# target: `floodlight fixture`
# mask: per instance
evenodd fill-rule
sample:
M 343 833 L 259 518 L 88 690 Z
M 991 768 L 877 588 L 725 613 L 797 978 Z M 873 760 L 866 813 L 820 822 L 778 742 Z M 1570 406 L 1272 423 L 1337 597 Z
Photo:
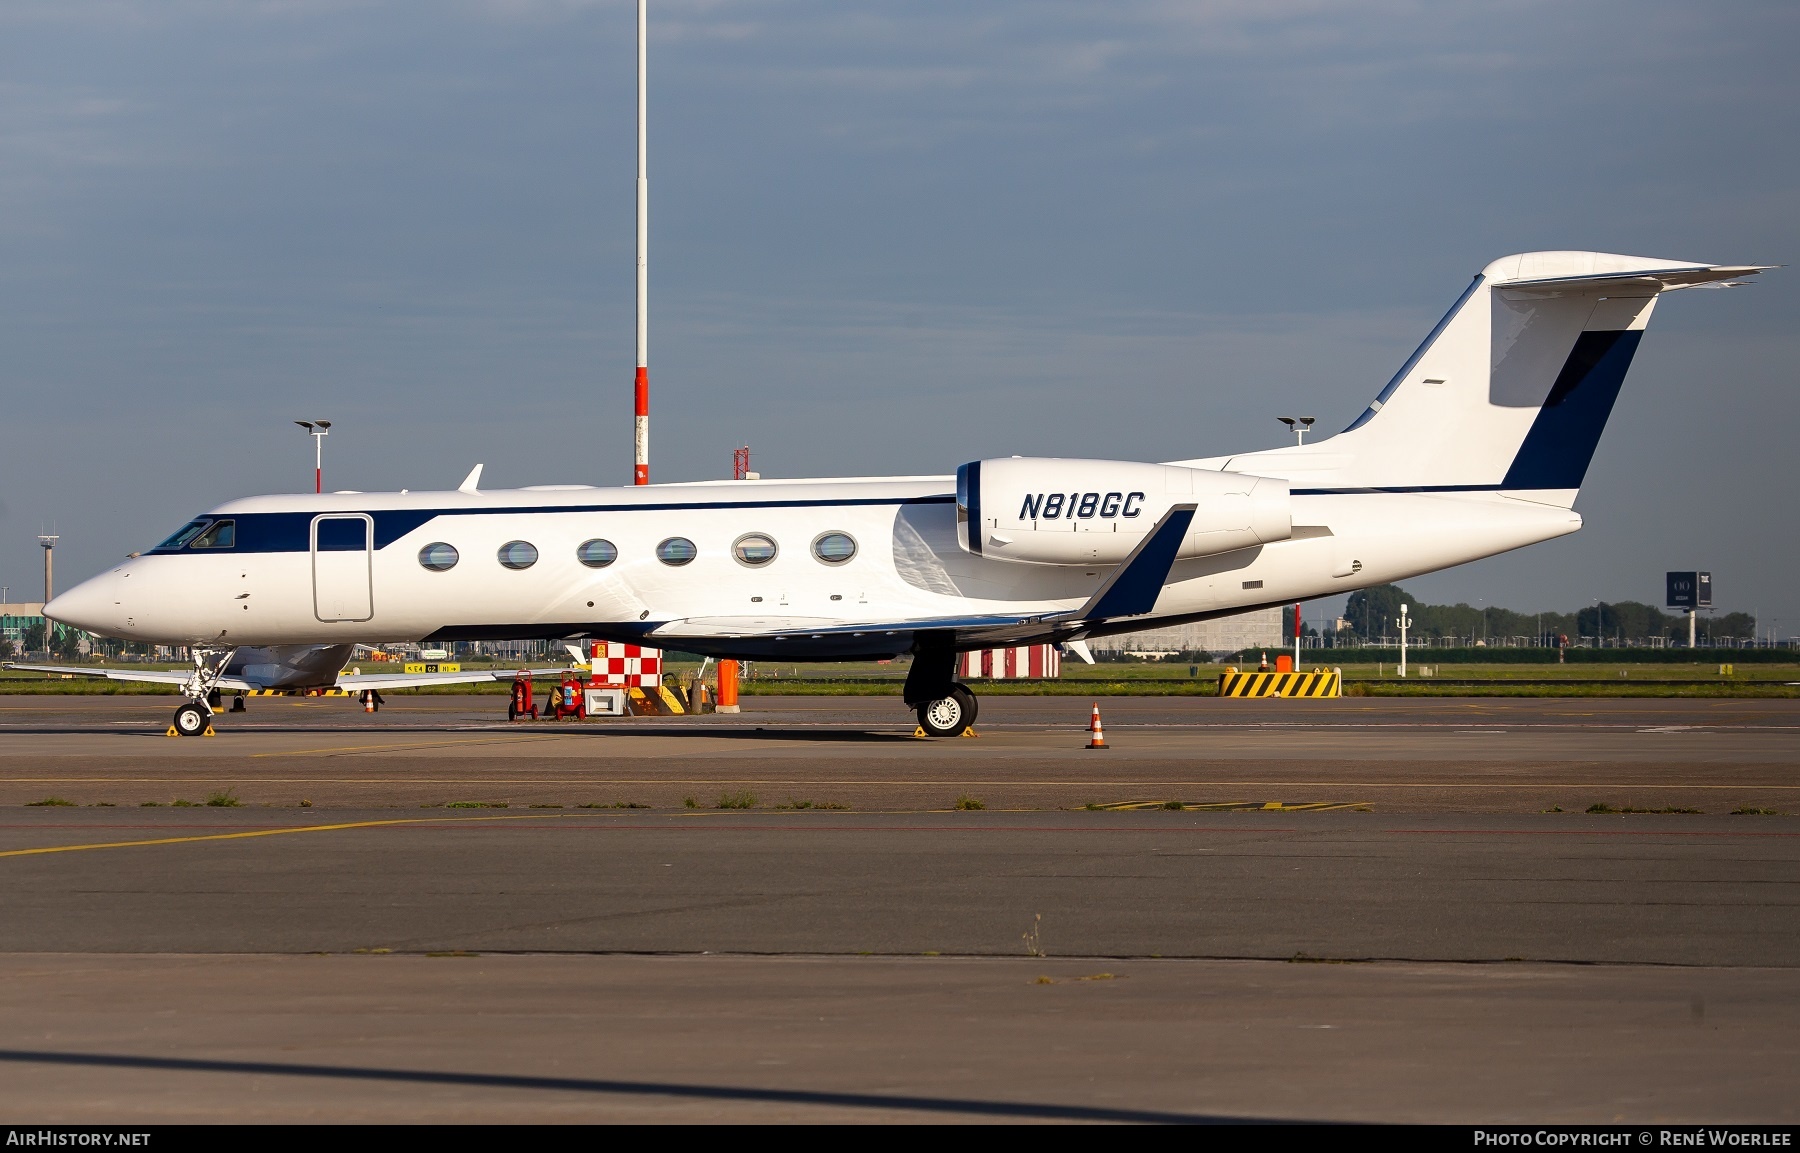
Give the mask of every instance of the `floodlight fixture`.
M 1296 444 L 1303 444 L 1305 435 L 1316 421 L 1314 417 L 1306 416 L 1300 417 L 1280 416 L 1276 418 L 1296 434 Z
M 328 420 L 295 420 L 294 423 L 299 426 L 315 439 L 315 493 L 322 493 L 322 438 L 327 435 L 332 423 Z

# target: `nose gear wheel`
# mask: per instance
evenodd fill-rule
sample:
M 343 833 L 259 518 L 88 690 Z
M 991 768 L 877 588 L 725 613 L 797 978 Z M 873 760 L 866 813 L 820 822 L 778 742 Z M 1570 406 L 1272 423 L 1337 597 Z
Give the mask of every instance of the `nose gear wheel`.
M 176 709 L 172 724 L 178 735 L 185 736 L 197 736 L 204 734 L 209 722 L 209 712 L 199 703 L 190 701 Z

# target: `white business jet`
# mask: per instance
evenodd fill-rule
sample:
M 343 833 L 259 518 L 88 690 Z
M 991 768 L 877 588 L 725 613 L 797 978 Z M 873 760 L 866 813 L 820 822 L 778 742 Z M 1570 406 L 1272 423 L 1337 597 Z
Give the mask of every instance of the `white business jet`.
M 1058 641 L 1084 655 L 1086 638 L 1223 616 L 1414 576 L 1572 533 L 1583 523 L 1571 507 L 1658 297 L 1681 288 L 1733 285 L 1769 266 L 1724 266 L 1586 252 L 1539 252 L 1506 257 L 1487 266 L 1366 410 L 1343 433 L 1311 444 L 1169 463 L 1015 457 L 971 462 L 944 476 L 685 483 L 635 487 L 544 486 L 482 491 L 477 469 L 458 491 L 265 496 L 231 501 L 195 518 L 156 547 L 56 597 L 44 610 L 53 619 L 102 635 L 190 647 L 192 674 L 106 673 L 124 679 L 179 679 L 185 697 L 174 724 L 184 735 L 204 731 L 217 688 L 330 686 L 389 688 L 449 678 L 342 674 L 353 640 L 610 639 L 741 659 L 855 660 L 912 654 L 903 696 L 928 734 L 954 736 L 975 720 L 976 698 L 952 676 L 959 650 Z M 13 666 L 92 674 L 91 667 Z

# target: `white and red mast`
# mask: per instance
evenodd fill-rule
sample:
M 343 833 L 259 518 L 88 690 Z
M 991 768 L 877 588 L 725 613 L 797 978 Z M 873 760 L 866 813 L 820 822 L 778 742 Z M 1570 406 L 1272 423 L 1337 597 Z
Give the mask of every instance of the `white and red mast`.
M 647 216 L 647 87 L 646 82 L 647 0 L 638 0 L 637 81 L 636 282 L 636 349 L 634 447 L 634 485 L 649 484 L 649 394 L 647 360 L 647 251 L 648 239 Z

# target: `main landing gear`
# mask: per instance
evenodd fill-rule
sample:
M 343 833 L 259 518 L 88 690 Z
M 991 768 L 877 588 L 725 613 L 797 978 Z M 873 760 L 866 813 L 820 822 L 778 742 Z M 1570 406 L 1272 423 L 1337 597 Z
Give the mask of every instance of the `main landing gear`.
M 926 735 L 934 737 L 958 737 L 973 724 L 978 712 L 977 698 L 967 687 L 953 680 L 955 653 L 949 649 L 923 649 L 915 654 L 904 690 L 904 702 L 915 710 L 919 727 Z
M 201 736 L 211 732 L 211 719 L 222 700 L 218 683 L 235 650 L 219 650 L 192 648 L 191 653 L 195 667 L 192 675 L 182 687 L 183 695 L 189 699 L 177 709 L 172 720 L 170 733 L 181 736 Z
M 956 737 L 972 725 L 978 715 L 978 701 L 974 694 L 964 685 L 957 683 L 952 685 L 948 695 L 916 707 L 919 726 L 929 737 Z

